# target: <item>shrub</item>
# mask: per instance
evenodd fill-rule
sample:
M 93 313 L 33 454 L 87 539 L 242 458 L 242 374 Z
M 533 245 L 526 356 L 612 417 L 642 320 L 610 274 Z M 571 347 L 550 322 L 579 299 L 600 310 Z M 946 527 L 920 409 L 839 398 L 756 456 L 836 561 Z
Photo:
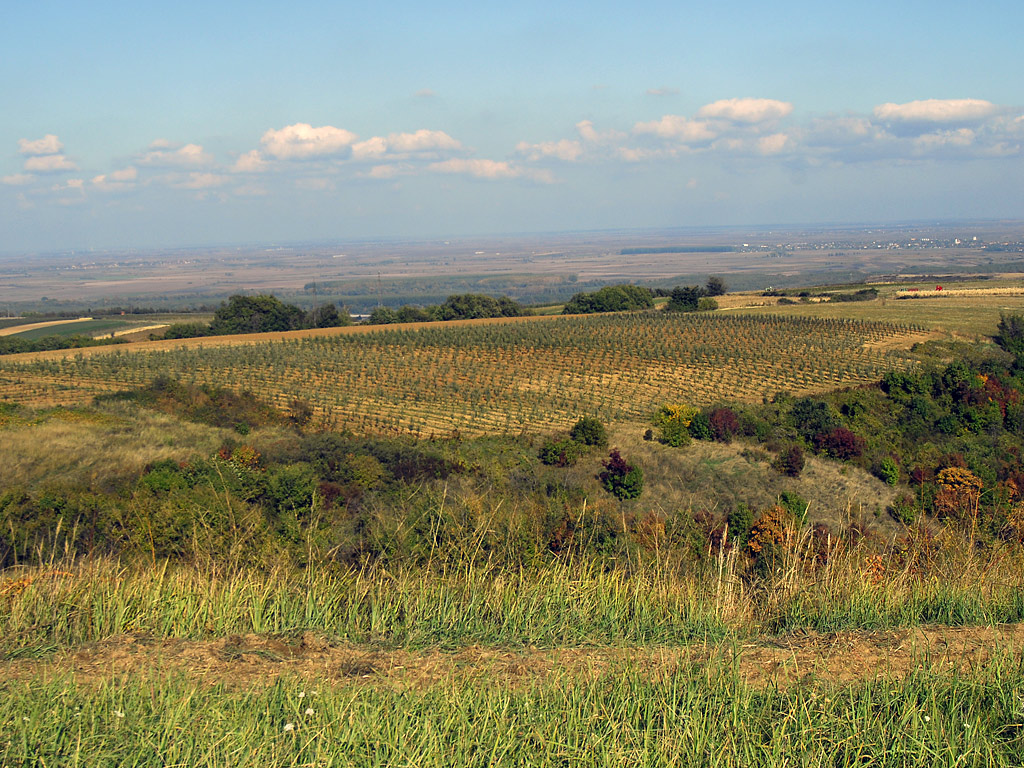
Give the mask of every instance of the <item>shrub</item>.
M 629 465 L 616 448 L 609 453 L 609 459 L 602 463 L 605 469 L 598 475 L 605 489 L 620 499 L 630 499 L 639 497 L 643 489 L 643 472 L 638 466 Z
M 798 477 L 801 473 L 805 465 L 805 459 L 804 452 L 800 445 L 796 444 L 792 444 L 780 453 L 773 466 L 781 473 L 791 477 Z
M 802 525 L 806 522 L 807 514 L 809 507 L 809 503 L 795 492 L 789 491 L 782 491 L 779 495 L 779 506 L 788 511 L 793 517 L 796 522 Z
M 668 404 L 661 407 L 653 419 L 654 425 L 660 429 L 661 435 L 660 440 L 665 444 L 675 447 L 680 447 L 689 443 L 690 439 L 689 429 L 694 418 L 699 412 L 695 407 L 681 404 Z
M 595 418 L 583 417 L 574 425 L 570 431 L 570 438 L 576 442 L 588 446 L 592 446 L 602 448 L 606 447 L 608 442 L 606 430 L 602 422 Z
M 899 464 L 891 457 L 886 457 L 881 460 L 878 466 L 876 474 L 881 479 L 889 485 L 894 486 L 898 483 L 900 476 Z
M 740 502 L 735 509 L 729 512 L 726 519 L 728 526 L 728 540 L 738 547 L 743 547 L 748 540 L 753 521 L 753 513 L 747 504 Z
M 914 498 L 909 495 L 906 494 L 894 500 L 888 509 L 889 514 L 896 520 L 906 525 L 912 524 L 917 519 L 917 507 Z
M 814 439 L 815 449 L 839 460 L 848 460 L 861 456 L 866 446 L 864 439 L 844 427 L 839 427 L 827 433 L 816 435 Z
M 585 452 L 585 445 L 572 439 L 544 441 L 538 453 L 538 457 L 545 465 L 565 467 L 574 465 Z
M 725 407 L 715 409 L 711 412 L 708 418 L 710 430 L 717 441 L 728 442 L 740 431 L 740 425 L 739 420 L 735 412 L 731 408 Z

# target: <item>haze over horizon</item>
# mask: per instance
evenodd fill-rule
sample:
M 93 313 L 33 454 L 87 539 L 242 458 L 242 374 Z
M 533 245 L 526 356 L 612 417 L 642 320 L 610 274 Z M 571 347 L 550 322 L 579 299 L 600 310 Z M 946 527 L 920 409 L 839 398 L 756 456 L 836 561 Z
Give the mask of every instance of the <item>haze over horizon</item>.
M 446 236 L 597 229 L 939 219 L 1020 219 L 1024 210 L 1024 61 L 1017 49 L 1024 8 L 1013 2 L 863 2 L 847 8 L 795 0 L 772 4 L 725 2 L 706 6 L 651 1 L 624 8 L 610 3 L 517 4 L 514 8 L 395 2 L 365 6 L 309 1 L 300 11 L 267 2 L 200 4 L 190 0 L 171 7 L 126 2 L 17 4 L 5 10 L 0 68 L 6 113 L 0 133 L 0 251 L 179 246 L 203 243 Z

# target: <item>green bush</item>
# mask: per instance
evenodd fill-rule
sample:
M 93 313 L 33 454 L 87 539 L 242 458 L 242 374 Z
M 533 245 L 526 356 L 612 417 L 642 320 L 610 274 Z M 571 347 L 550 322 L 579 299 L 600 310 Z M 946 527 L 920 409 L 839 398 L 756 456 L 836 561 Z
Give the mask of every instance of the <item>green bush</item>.
M 573 466 L 586 451 L 584 444 L 571 439 L 549 440 L 544 442 L 539 451 L 538 456 L 542 463 L 551 466 Z
M 643 489 L 643 472 L 639 467 L 628 464 L 616 448 L 609 453 L 609 459 L 603 463 L 604 471 L 600 473 L 599 477 L 606 490 L 621 500 L 640 497 Z
M 587 417 L 583 417 L 574 425 L 570 431 L 570 438 L 575 441 L 584 445 L 602 448 L 606 447 L 608 442 L 606 430 L 602 422 L 595 418 Z

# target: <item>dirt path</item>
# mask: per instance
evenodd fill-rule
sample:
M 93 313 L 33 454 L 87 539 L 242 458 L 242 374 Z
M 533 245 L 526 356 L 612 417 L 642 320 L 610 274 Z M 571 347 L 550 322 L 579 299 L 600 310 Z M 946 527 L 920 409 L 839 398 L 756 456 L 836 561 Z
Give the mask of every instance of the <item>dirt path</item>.
M 80 317 L 80 318 L 40 322 L 8 327 L 0 329 L 0 336 L 7 336 L 41 328 L 81 322 L 94 319 L 90 317 Z
M 617 670 L 633 669 L 656 678 L 683 665 L 708 669 L 708 674 L 718 674 L 724 659 L 735 667 L 742 679 L 753 685 L 784 684 L 806 681 L 840 684 L 878 677 L 901 677 L 915 670 L 964 671 L 986 665 L 996 654 L 1020 660 L 1024 651 L 1024 623 L 989 627 L 928 627 L 870 632 L 804 633 L 744 644 L 698 645 L 673 648 L 640 648 L 500 649 L 471 647 L 460 650 L 385 651 L 332 643 L 309 631 L 297 640 L 251 635 L 204 641 L 160 640 L 143 635 L 121 636 L 45 659 L 13 660 L 0 664 L 0 673 L 8 680 L 71 674 L 81 683 L 99 683 L 114 677 L 151 671 L 182 672 L 191 677 L 245 689 L 270 684 L 282 676 L 303 678 L 321 684 L 343 682 L 399 688 L 418 688 L 453 679 L 486 679 L 489 684 L 521 685 L 567 674 L 580 680 Z

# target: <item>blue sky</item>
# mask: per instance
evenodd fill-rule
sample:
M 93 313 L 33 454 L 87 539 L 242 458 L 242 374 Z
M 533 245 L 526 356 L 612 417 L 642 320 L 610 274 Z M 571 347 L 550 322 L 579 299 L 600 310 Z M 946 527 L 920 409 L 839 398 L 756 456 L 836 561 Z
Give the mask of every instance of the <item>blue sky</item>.
M 492 4 L 223 2 L 219 3 L 51 2 L 8 3 L 0 30 L 0 251 L 171 246 L 237 242 L 444 236 L 600 228 L 869 221 L 933 218 L 1021 218 L 1024 211 L 1024 58 L 1017 39 L 1024 24 L 1024 4 L 1017 2 L 781 2 Z

